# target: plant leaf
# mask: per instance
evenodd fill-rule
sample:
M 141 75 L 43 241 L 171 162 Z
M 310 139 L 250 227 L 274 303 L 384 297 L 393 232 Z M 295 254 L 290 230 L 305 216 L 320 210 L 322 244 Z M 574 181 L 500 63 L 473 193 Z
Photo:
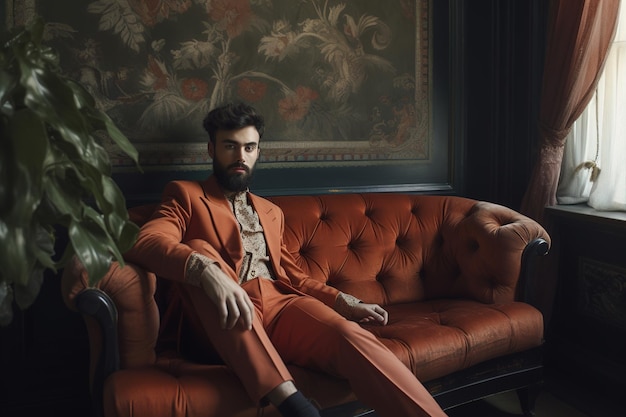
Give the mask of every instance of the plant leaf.
M 137 164 L 137 167 L 141 169 L 138 164 L 138 160 L 139 156 L 137 150 L 121 131 L 119 130 L 110 118 L 107 115 L 105 121 L 107 131 L 112 140 Z
M 77 107 L 85 111 L 86 115 L 92 127 L 96 129 L 106 129 L 106 131 L 115 144 L 121 148 L 123 152 L 127 154 L 138 165 L 138 151 L 114 123 L 107 114 L 95 108 L 95 104 L 93 98 L 81 85 L 70 80 L 68 80 L 69 85 L 71 86 L 74 92 L 77 103 Z
M 45 179 L 45 196 L 53 207 L 57 216 L 68 216 L 75 220 L 79 220 L 81 217 L 82 206 L 84 205 L 80 195 L 70 191 L 71 189 L 76 188 L 76 184 L 72 184 L 71 178 L 69 178 L 65 175 L 61 176 L 55 175 L 51 175 Z M 60 166 L 58 171 L 64 171 Z M 67 225 L 66 222 L 61 224 Z
M 11 286 L 7 282 L 0 280 L 0 326 L 5 326 L 11 323 L 13 316 L 13 296 Z
M 112 258 L 111 250 L 116 246 L 102 226 L 88 220 L 83 222 L 72 221 L 68 230 L 71 243 L 77 256 L 87 271 L 90 285 L 97 283 L 106 273 L 109 269 Z
M 12 95 L 10 94 L 17 85 L 17 79 L 8 72 L 3 69 L 0 69 L 0 108 L 2 108 L 2 113 L 7 114 L 12 113 L 13 109 L 13 105 L 11 102 Z
M 52 259 L 55 254 L 54 244 L 55 242 L 55 236 L 39 223 L 40 222 L 35 221 L 32 228 L 34 232 L 34 238 L 35 244 L 30 247 L 34 249 L 34 255 L 39 265 L 52 270 L 56 270 L 55 262 Z M 37 268 L 36 264 L 35 268 Z
M 48 138 L 46 129 L 44 124 L 31 109 L 26 108 L 15 112 L 9 123 L 9 133 L 12 138 L 14 157 L 18 162 L 24 166 L 30 179 L 31 187 L 41 188 L 41 180 L 44 162 L 48 149 Z
M 0 265 L 2 265 L 2 275 L 7 281 L 11 282 L 26 283 L 35 262 L 34 258 L 28 249 L 29 230 L 23 227 L 9 225 L 0 218 L 0 241 L 2 242 L 0 252 Z
M 28 27 L 2 34 L 0 49 L 0 266 L 0 324 L 8 324 L 12 319 L 13 300 L 23 309 L 32 303 L 41 286 L 45 270 L 63 266 L 74 252 L 86 268 L 91 283 L 95 284 L 107 272 L 113 257 L 123 264 L 122 252 L 132 247 L 139 228 L 129 221 L 123 194 L 111 178 L 111 166 L 108 153 L 95 134 L 103 132 L 138 164 L 138 152 L 105 113 L 97 108 L 93 97 L 79 84 L 65 77 L 60 70 L 58 54 L 41 43 L 44 25 L 40 18 Z M 67 230 L 70 244 L 65 247 L 60 261 L 54 262 L 55 232 L 61 227 Z
M 12 182 L 3 188 L 7 190 L 0 193 L 8 201 L 3 201 L 2 212 L 0 219 L 0 265 L 2 265 L 2 272 L 9 282 L 26 283 L 36 261 L 31 242 L 35 242 L 35 235 L 32 229 L 32 221 L 38 196 L 33 196 L 33 190 L 30 186 L 28 175 L 22 165 L 18 163 L 13 165 L 14 170 L 2 176 Z
M 123 253 L 131 249 L 134 244 L 135 244 L 139 230 L 138 226 L 132 222 L 128 221 L 125 225 L 119 237 L 118 242 L 118 246 L 119 250 Z M 124 264 L 123 257 L 117 258 L 115 259 L 123 266 Z
M 128 212 L 126 208 L 125 200 L 121 191 L 113 180 L 109 177 L 103 176 L 101 179 L 104 199 L 109 203 L 109 207 L 110 209 L 107 218 L 107 223 L 113 235 L 117 238 L 122 234 L 122 231 L 128 221 Z

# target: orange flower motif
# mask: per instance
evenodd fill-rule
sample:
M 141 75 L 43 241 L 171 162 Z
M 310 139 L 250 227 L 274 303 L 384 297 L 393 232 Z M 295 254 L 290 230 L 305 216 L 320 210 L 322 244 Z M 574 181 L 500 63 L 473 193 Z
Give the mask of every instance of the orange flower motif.
M 245 78 L 238 82 L 238 95 L 246 101 L 252 103 L 256 102 L 260 100 L 264 97 L 267 90 L 267 84 L 263 82 L 259 81 L 255 81 L 248 78 Z
M 307 100 L 312 101 L 318 98 L 319 97 L 319 93 L 318 92 L 307 87 L 302 86 L 298 86 L 295 92 L 298 97 L 304 100 Z
M 181 86 L 182 93 L 184 97 L 190 100 L 194 101 L 198 101 L 205 98 L 208 92 L 208 84 L 203 80 L 196 78 L 189 78 L 182 81 Z
M 319 94 L 315 91 L 307 87 L 301 86 L 296 88 L 295 93 L 288 96 L 278 101 L 278 112 L 283 119 L 287 121 L 295 121 L 300 120 L 308 114 L 310 108 L 311 102 L 319 97 Z
M 233 38 L 241 34 L 248 26 L 252 18 L 252 13 L 249 0 L 214 0 L 209 3 L 209 15 L 211 19 L 219 23 L 226 31 L 229 37 Z
M 299 99 L 296 95 L 291 95 L 279 100 L 278 105 L 278 112 L 283 119 L 287 121 L 294 121 L 301 120 L 308 112 L 310 105 L 310 101 L 304 100 Z

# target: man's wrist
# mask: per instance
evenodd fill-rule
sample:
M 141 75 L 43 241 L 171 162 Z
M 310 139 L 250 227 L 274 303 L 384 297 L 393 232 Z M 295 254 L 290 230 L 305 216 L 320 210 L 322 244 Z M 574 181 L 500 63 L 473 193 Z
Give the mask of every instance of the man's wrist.
M 211 268 L 216 267 L 217 263 L 210 258 L 197 252 L 193 252 L 190 256 L 189 260 L 187 264 L 186 273 L 186 282 L 191 285 L 202 287 L 202 276 L 206 270 Z
M 347 293 L 339 292 L 334 305 L 334 310 L 341 315 L 349 319 L 351 319 L 353 307 L 354 307 L 363 301 Z

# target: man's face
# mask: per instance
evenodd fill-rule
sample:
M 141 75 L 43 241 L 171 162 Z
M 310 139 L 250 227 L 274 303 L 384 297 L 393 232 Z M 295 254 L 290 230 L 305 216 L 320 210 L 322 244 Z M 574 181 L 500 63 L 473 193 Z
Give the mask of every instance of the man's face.
M 209 155 L 213 160 L 213 172 L 221 186 L 227 191 L 239 192 L 247 189 L 251 181 L 254 168 L 260 152 L 259 145 L 260 138 L 258 132 L 254 126 L 249 126 L 241 129 L 231 130 L 220 130 L 216 132 L 216 137 L 215 144 L 210 140 L 208 144 L 208 149 Z

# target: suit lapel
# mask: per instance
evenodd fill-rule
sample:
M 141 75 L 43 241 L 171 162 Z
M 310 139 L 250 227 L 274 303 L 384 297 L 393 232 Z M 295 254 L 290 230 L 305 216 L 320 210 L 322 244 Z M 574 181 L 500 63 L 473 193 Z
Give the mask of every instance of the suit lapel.
M 266 200 L 250 193 L 250 199 L 254 208 L 258 215 L 264 234 L 271 262 L 275 273 L 276 273 L 280 270 L 278 260 L 281 260 L 281 230 L 280 230 L 278 214 L 273 205 Z
M 233 214 L 230 204 L 213 176 L 201 183 L 204 195 L 199 197 L 206 206 L 218 238 L 229 255 L 234 271 L 238 273 L 243 257 L 243 248 L 239 233 L 239 226 Z

